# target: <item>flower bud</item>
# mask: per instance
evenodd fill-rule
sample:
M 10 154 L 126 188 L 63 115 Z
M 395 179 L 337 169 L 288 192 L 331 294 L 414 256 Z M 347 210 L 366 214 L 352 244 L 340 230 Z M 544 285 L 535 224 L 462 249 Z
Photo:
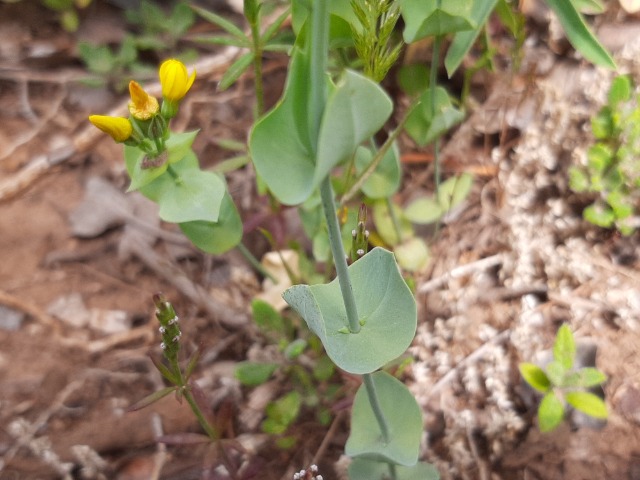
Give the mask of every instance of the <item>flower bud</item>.
M 356 229 L 352 230 L 351 262 L 353 262 L 365 255 L 368 249 L 368 243 L 369 233 L 366 227 L 367 210 L 365 205 L 361 204 L 358 214 Z
M 152 296 L 156 307 L 156 316 L 161 326 L 159 329 L 162 337 L 161 347 L 165 358 L 171 362 L 177 361 L 177 355 L 180 348 L 179 341 L 182 335 L 179 326 L 179 319 L 171 303 L 167 301 L 163 294 L 158 294 Z
M 129 104 L 129 111 L 133 117 L 139 120 L 147 120 L 158 114 L 159 110 L 159 104 L 156 98 L 151 96 L 136 82 L 132 80 L 129 84 L 129 89 L 132 101 Z
M 189 76 L 185 65 L 181 62 L 175 59 L 169 59 L 162 63 L 159 70 L 159 76 L 162 87 L 162 92 L 164 99 L 170 102 L 179 102 L 185 95 L 191 87 L 197 74 L 194 70 Z
M 132 134 L 132 125 L 129 119 L 121 117 L 115 117 L 99 115 L 91 115 L 88 120 L 95 126 L 112 137 L 118 143 L 124 142 L 130 138 Z

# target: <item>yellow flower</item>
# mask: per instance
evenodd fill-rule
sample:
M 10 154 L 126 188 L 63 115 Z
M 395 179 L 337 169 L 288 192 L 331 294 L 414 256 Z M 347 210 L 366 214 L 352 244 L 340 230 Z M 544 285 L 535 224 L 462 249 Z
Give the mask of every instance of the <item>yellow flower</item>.
M 162 63 L 159 70 L 159 76 L 162 87 L 163 98 L 171 102 L 177 102 L 181 100 L 192 86 L 196 76 L 196 72 L 194 70 L 189 77 L 186 66 L 180 61 L 173 59 L 169 59 Z
M 112 137 L 117 142 L 123 142 L 129 139 L 132 134 L 132 126 L 129 119 L 121 117 L 115 117 L 99 115 L 91 115 L 88 120 L 95 126 Z
M 151 96 L 136 82 L 132 80 L 129 84 L 129 89 L 132 101 L 129 104 L 129 110 L 132 116 L 139 120 L 147 120 L 156 115 L 159 111 L 159 104 L 156 98 Z

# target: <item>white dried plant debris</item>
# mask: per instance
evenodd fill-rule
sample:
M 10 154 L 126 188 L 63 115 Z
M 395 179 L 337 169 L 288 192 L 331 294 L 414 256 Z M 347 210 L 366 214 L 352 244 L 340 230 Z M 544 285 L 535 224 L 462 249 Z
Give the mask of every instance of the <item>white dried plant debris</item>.
M 71 452 L 81 467 L 80 472 L 81 478 L 89 480 L 102 480 L 107 478 L 101 473 L 108 468 L 108 462 L 103 459 L 94 449 L 87 445 L 75 445 L 71 447 Z

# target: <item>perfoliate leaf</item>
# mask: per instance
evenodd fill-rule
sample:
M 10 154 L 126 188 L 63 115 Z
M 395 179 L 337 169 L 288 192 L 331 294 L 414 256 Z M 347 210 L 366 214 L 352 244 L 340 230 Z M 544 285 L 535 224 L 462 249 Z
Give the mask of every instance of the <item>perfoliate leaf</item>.
M 242 237 L 242 221 L 236 207 L 228 193 L 224 193 L 217 222 L 196 221 L 181 223 L 179 225 L 184 234 L 193 242 L 195 246 L 208 253 L 217 254 L 221 254 L 235 247 L 240 241 Z
M 403 353 L 409 345 L 415 334 L 416 324 L 416 306 L 412 294 L 401 276 L 392 253 L 380 248 L 375 248 L 348 268 L 361 326 L 360 332 L 354 333 L 349 331 L 344 302 L 337 278 L 327 285 L 295 285 L 284 292 L 283 297 L 304 319 L 310 328 L 321 340 L 329 356 L 341 368 L 351 373 L 361 374 L 373 372 Z
M 386 462 L 380 462 L 360 457 L 353 460 L 349 466 L 349 480 L 375 480 L 387 478 L 389 471 L 389 464 Z M 438 470 L 432 465 L 420 462 L 415 465 L 410 467 L 401 466 L 396 466 L 396 480 L 439 480 L 440 476 Z
M 361 456 L 373 459 L 387 461 L 402 465 L 409 466 L 415 465 L 418 458 L 420 439 L 422 428 L 422 417 L 420 409 L 415 399 L 406 386 L 386 372 L 377 372 L 370 375 L 381 407 L 388 425 L 389 437 L 387 443 L 383 438 L 368 396 L 368 391 L 363 383 L 356 394 L 352 408 L 351 431 L 350 435 L 345 446 L 345 453 L 350 456 L 355 457 Z

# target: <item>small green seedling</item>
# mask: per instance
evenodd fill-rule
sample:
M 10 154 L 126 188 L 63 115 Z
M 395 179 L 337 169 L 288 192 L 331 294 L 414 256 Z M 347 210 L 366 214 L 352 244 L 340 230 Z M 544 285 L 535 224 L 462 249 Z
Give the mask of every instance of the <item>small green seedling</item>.
M 623 235 L 631 235 L 638 226 L 636 220 L 640 212 L 640 104 L 638 95 L 634 94 L 632 81 L 628 75 L 617 77 L 612 83 L 608 96 L 608 102 L 592 120 L 592 131 L 597 142 L 587 152 L 587 165 L 583 167 L 573 166 L 569 172 L 570 178 L 570 186 L 574 191 L 595 194 L 598 198 L 583 211 L 584 218 L 595 225 L 607 228 L 616 227 Z
M 608 378 L 596 368 L 590 367 L 577 369 L 575 366 L 576 348 L 573 334 L 567 325 L 562 325 L 558 331 L 553 349 L 554 360 L 543 369 L 533 363 L 522 363 L 518 366 L 522 376 L 529 385 L 544 395 L 538 409 L 539 428 L 543 432 L 548 432 L 556 428 L 564 418 L 566 404 L 587 415 L 597 419 L 607 419 L 607 408 L 605 403 L 599 396 L 584 390 L 601 385 Z
M 256 299 L 252 303 L 253 321 L 268 341 L 278 346 L 279 355 L 271 362 L 260 362 L 248 361 L 240 362 L 236 367 L 235 376 L 246 387 L 254 387 L 265 383 L 272 378 L 278 378 L 294 388 L 266 406 L 265 419 L 261 425 L 263 432 L 278 436 L 277 443 L 281 448 L 287 448 L 296 443 L 296 438 L 286 434 L 289 427 L 295 423 L 303 407 L 310 407 L 315 411 L 318 421 L 323 424 L 328 424 L 331 419 L 330 406 L 339 387 L 328 383 L 335 371 L 335 366 L 324 352 L 318 339 L 310 335 L 310 331 L 296 328 L 294 322 L 282 315 L 266 302 Z M 299 360 L 304 355 L 304 361 Z

